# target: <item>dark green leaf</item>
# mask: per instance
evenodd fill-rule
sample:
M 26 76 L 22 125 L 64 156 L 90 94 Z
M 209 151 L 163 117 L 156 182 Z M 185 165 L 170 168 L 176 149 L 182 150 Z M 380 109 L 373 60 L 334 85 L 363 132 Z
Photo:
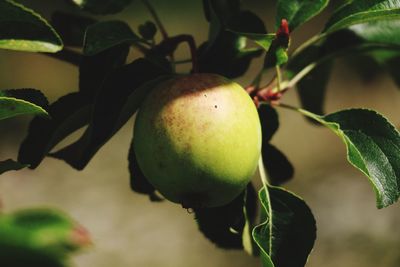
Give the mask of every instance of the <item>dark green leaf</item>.
M 267 104 L 261 104 L 258 109 L 262 130 L 262 150 L 263 162 L 268 174 L 270 182 L 274 185 L 279 185 L 287 181 L 292 177 L 294 172 L 294 168 L 283 153 L 274 146 L 269 143 L 273 136 L 279 128 L 279 122 L 278 115 L 276 111 L 271 105 Z
M 0 1 L 0 48 L 15 50 L 34 52 L 49 52 L 53 53 L 62 49 L 63 44 L 60 38 L 53 28 L 48 23 L 46 20 L 32 10 L 10 0 Z
M 279 123 L 278 114 L 275 108 L 268 104 L 261 104 L 258 108 L 258 112 L 260 119 L 262 130 L 262 137 L 263 143 L 268 143 L 276 132 L 279 127 Z
M 345 143 L 347 150 L 347 158 L 350 163 L 366 175 L 371 183 L 376 194 L 378 208 L 386 207 L 397 201 L 400 195 L 400 135 L 396 128 L 385 118 L 381 115 L 374 111 L 365 109 L 349 109 L 326 115 L 327 116 L 319 116 L 304 110 L 298 110 L 303 114 L 316 120 L 336 133 Z
M 48 114 L 46 110 L 48 105 L 47 99 L 40 91 L 33 89 L 13 89 L 9 90 L 0 90 L 0 120 L 20 115 L 24 115 L 28 114 L 37 115 L 47 116 Z
M 245 49 L 246 43 L 245 37 L 238 37 L 235 33 L 229 32 L 221 32 L 214 42 L 212 46 L 208 46 L 206 42 L 198 49 L 199 66 L 200 72 L 216 73 L 229 78 L 234 78 L 243 75 L 247 70 L 252 60 L 262 54 L 262 51 L 257 49 Z
M 2 174 L 8 171 L 17 170 L 24 169 L 22 168 L 28 167 L 28 165 L 22 164 L 11 159 L 7 159 L 9 160 L 1 161 L 0 162 L 0 174 Z
M 278 187 L 268 187 L 267 190 L 264 186 L 259 193 L 259 198 L 262 204 L 261 215 L 262 223 L 254 228 L 253 233 L 253 237 L 260 248 L 262 262 L 264 267 L 304 267 L 308 257 L 313 247 L 316 236 L 316 229 L 315 220 L 310 209 L 302 199 L 290 192 Z
M 294 168 L 285 155 L 278 149 L 274 146 L 267 143 L 263 142 L 262 149 L 263 162 L 266 170 L 268 174 L 269 182 L 273 185 L 277 186 L 282 184 L 290 180 L 293 176 L 294 172 Z
M 148 195 L 151 201 L 161 201 L 162 199 L 156 194 L 156 190 L 153 185 L 149 183 L 147 179 L 144 175 L 140 168 L 138 163 L 136 157 L 134 150 L 134 140 L 132 140 L 131 145 L 129 151 L 128 159 L 129 163 L 130 181 L 130 183 L 131 189 L 135 192 Z
M 76 169 L 83 169 L 98 150 L 106 142 L 115 134 L 136 111 L 146 95 L 151 88 L 162 79 L 164 79 L 165 71 L 159 68 L 145 59 L 138 59 L 132 63 L 116 69 L 107 77 L 96 97 L 92 113 L 92 118 L 88 128 L 80 139 L 74 143 L 56 152 L 51 154 L 51 156 L 64 160 Z
M 66 137 L 72 133 L 85 125 L 89 122 L 90 118 L 92 99 L 90 96 L 80 93 L 72 93 L 62 97 L 49 106 L 49 113 L 52 119 L 46 119 L 39 117 L 34 118 L 31 122 L 29 127 L 28 134 L 20 146 L 18 161 L 25 164 L 29 164 L 31 168 L 36 168 L 53 147 Z
M 153 22 L 149 21 L 148 21 L 143 24 L 139 25 L 138 30 L 140 34 L 144 39 L 148 40 L 152 40 L 154 37 L 157 31 L 157 27 L 156 26 Z
M 220 247 L 230 249 L 241 249 L 243 248 L 241 232 L 242 234 L 245 224 L 244 211 L 246 203 L 246 209 L 248 213 L 249 220 L 253 220 L 255 217 L 255 213 L 257 205 L 254 188 L 249 183 L 247 191 L 241 194 L 231 202 L 226 205 L 220 207 L 210 208 L 195 209 L 195 217 L 201 232 L 213 243 Z
M 240 0 L 205 0 L 203 1 L 206 17 L 208 21 L 212 21 L 212 15 L 216 16 L 218 20 L 222 25 L 226 26 L 229 21 L 232 17 L 240 12 L 241 6 Z M 211 14 L 214 13 L 213 15 Z
M 214 42 L 221 31 L 224 31 L 229 22 L 233 16 L 237 15 L 240 11 L 240 0 L 203 0 L 204 11 L 207 19 L 210 23 L 208 40 L 208 45 L 211 46 L 215 43 Z
M 286 19 L 289 23 L 289 29 L 292 31 L 299 26 L 309 20 L 313 17 L 319 14 L 328 4 L 330 0 L 279 0 L 277 4 L 276 29 L 280 26 L 282 19 Z
M 89 123 L 95 97 L 100 89 L 107 75 L 116 68 L 122 66 L 125 62 L 129 49 L 129 45 L 123 44 L 111 48 L 93 56 L 85 56 L 80 64 L 79 75 L 79 80 L 80 92 L 67 95 L 62 97 L 50 106 L 50 110 L 51 120 L 46 120 L 39 118 L 35 118 L 31 123 L 27 137 L 21 145 L 19 155 L 20 162 L 29 163 L 31 168 L 36 168 L 47 154 L 53 149 L 56 144 L 75 131 Z
M 69 0 L 76 4 L 78 6 L 82 9 L 91 13 L 96 14 L 103 15 L 117 13 L 121 11 L 133 1 L 131 0 Z
M 209 36 L 208 41 L 204 43 L 199 47 L 198 52 L 199 66 L 200 72 L 218 73 L 229 78 L 234 78 L 243 75 L 248 68 L 252 59 L 263 53 L 257 49 L 246 49 L 246 39 L 243 35 L 253 33 L 267 33 L 263 21 L 250 11 L 240 11 L 240 1 L 219 0 L 215 1 L 203 1 L 206 14 L 210 22 Z M 226 31 L 228 28 L 230 31 Z M 263 44 L 266 45 L 265 41 Z
M 276 35 L 274 34 L 267 34 L 267 31 L 263 22 L 258 16 L 253 13 L 249 11 L 242 11 L 237 15 L 232 17 L 227 26 L 228 30 L 235 33 L 240 36 L 245 37 L 253 41 L 267 51 L 269 48 Z
M 95 55 L 91 56 L 84 56 L 81 63 L 79 67 L 79 91 L 90 94 L 94 97 L 97 93 L 104 81 L 107 75 L 111 72 L 116 68 L 121 66 L 125 64 L 129 51 L 129 44 L 121 44 L 107 49 Z
M 52 25 L 60 35 L 63 41 L 66 46 L 79 46 L 79 47 L 83 46 L 84 39 L 84 35 L 87 27 L 97 22 L 96 20 L 89 17 L 80 16 L 75 14 L 66 13 L 61 11 L 57 11 L 52 14 L 51 23 Z
M 277 43 L 273 41 L 265 57 L 264 62 L 264 67 L 265 69 L 272 68 L 272 67 L 284 65 L 288 60 L 287 48 L 281 46 Z
M 400 1 L 396 0 L 354 0 L 342 6 L 337 10 L 335 12 L 329 20 L 326 25 L 324 32 L 330 33 L 336 31 L 340 29 L 346 28 L 352 25 L 364 23 L 386 19 L 400 18 Z
M 299 95 L 301 103 L 303 108 L 317 114 L 324 114 L 323 107 L 326 88 L 328 84 L 331 71 L 332 67 L 332 61 L 326 61 L 321 64 L 308 73 L 302 80 L 298 82 L 297 87 L 297 91 Z
M 100 22 L 92 25 L 87 28 L 85 36 L 85 41 L 83 51 L 85 55 L 94 55 L 108 49 L 118 45 L 125 44 L 131 44 L 137 42 L 141 40 L 130 28 L 125 22 L 119 21 L 107 21 L 103 22 Z

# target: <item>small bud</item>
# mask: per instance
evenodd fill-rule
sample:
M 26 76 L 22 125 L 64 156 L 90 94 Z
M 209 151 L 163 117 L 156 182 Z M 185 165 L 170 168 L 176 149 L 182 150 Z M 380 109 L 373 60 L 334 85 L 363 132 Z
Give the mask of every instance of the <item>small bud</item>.
M 282 19 L 281 24 L 276 33 L 276 38 L 277 38 L 280 45 L 286 48 L 290 45 L 289 44 L 290 34 L 288 21 L 286 19 Z
M 286 36 L 288 37 L 290 33 L 289 30 L 289 25 L 287 20 L 286 19 L 282 19 L 281 24 L 276 34 L 278 35 L 276 36 Z

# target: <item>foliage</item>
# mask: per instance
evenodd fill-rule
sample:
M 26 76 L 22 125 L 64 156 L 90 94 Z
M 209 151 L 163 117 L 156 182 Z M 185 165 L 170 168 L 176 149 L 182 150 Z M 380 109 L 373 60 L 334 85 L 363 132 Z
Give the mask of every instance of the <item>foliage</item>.
M 375 111 L 364 109 L 352 109 L 339 111 L 323 116 L 325 92 L 334 61 L 339 57 L 350 55 L 366 56 L 387 70 L 399 85 L 400 51 L 400 0 L 360 0 L 346 1 L 333 12 L 322 32 L 309 39 L 290 54 L 291 32 L 322 12 L 330 4 L 328 0 L 277 0 L 275 28 L 269 31 L 264 23 L 253 11 L 243 9 L 240 0 L 203 0 L 204 14 L 209 26 L 209 39 L 198 47 L 189 33 L 170 37 L 148 0 L 141 1 L 153 17 L 152 21 L 145 21 L 137 25 L 138 33 L 121 20 L 104 20 L 100 15 L 94 19 L 90 14 L 101 15 L 118 13 L 130 4 L 138 6 L 140 1 L 122 0 L 70 0 L 78 9 L 88 12 L 86 16 L 60 11 L 54 13 L 50 21 L 54 28 L 36 12 L 10 0 L 2 0 L 0 4 L 0 48 L 33 52 L 50 52 L 55 57 L 79 66 L 79 91 L 65 95 L 50 105 L 42 94 L 33 89 L 0 90 L 0 119 L 26 114 L 39 115 L 32 120 L 25 140 L 21 145 L 17 162 L 10 160 L 0 161 L 0 173 L 25 167 L 36 168 L 46 156 L 59 158 L 80 171 L 86 166 L 96 153 L 128 120 L 139 108 L 144 98 L 154 85 L 176 73 L 175 66 L 181 63 L 175 60 L 174 53 L 182 42 L 189 45 L 193 72 L 206 72 L 217 73 L 232 79 L 245 75 L 254 58 L 263 57 L 259 72 L 246 89 L 257 105 L 262 129 L 262 158 L 259 164 L 263 184 L 257 198 L 253 187 L 250 183 L 246 190 L 230 203 L 222 207 L 194 210 L 196 220 L 202 233 L 219 247 L 242 249 L 253 255 L 260 255 L 263 266 L 290 267 L 304 267 L 316 237 L 315 221 L 310 209 L 301 198 L 279 186 L 293 177 L 294 169 L 288 158 L 270 142 L 280 126 L 276 108 L 288 108 L 333 131 L 346 145 L 348 162 L 366 175 L 376 195 L 378 209 L 396 203 L 400 195 L 400 133 L 386 118 Z M 149 196 L 152 201 L 163 200 L 140 170 L 132 147 L 128 155 L 132 190 Z M 296 86 L 303 108 L 292 107 L 281 102 L 286 92 Z M 53 153 L 54 147 L 73 132 L 85 126 L 88 127 L 77 141 Z M 276 73 L 273 80 L 265 86 L 261 86 L 262 76 L 267 71 Z M 141 57 L 128 62 L 128 54 L 132 46 L 142 53 Z M 0 217 L 0 225 L 11 217 Z

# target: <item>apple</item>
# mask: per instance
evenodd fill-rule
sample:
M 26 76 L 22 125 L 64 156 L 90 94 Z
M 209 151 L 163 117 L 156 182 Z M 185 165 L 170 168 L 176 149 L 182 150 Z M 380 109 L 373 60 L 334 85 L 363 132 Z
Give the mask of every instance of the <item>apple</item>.
M 261 127 L 256 107 L 247 93 L 240 85 L 216 74 L 193 74 L 177 77 L 161 82 L 152 89 L 145 99 L 137 114 L 134 131 L 134 150 L 140 168 L 148 180 L 164 197 L 173 202 L 179 203 L 186 208 L 196 208 L 220 206 L 229 203 L 243 191 L 256 170 L 261 149 Z

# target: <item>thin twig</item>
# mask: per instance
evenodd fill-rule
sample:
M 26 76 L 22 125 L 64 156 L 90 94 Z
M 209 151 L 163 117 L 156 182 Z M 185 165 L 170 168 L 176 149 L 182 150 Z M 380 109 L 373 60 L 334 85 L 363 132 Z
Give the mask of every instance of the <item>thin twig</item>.
M 282 80 L 281 75 L 281 70 L 279 65 L 276 65 L 276 71 L 277 83 L 277 87 L 278 93 L 281 92 L 281 84 Z

